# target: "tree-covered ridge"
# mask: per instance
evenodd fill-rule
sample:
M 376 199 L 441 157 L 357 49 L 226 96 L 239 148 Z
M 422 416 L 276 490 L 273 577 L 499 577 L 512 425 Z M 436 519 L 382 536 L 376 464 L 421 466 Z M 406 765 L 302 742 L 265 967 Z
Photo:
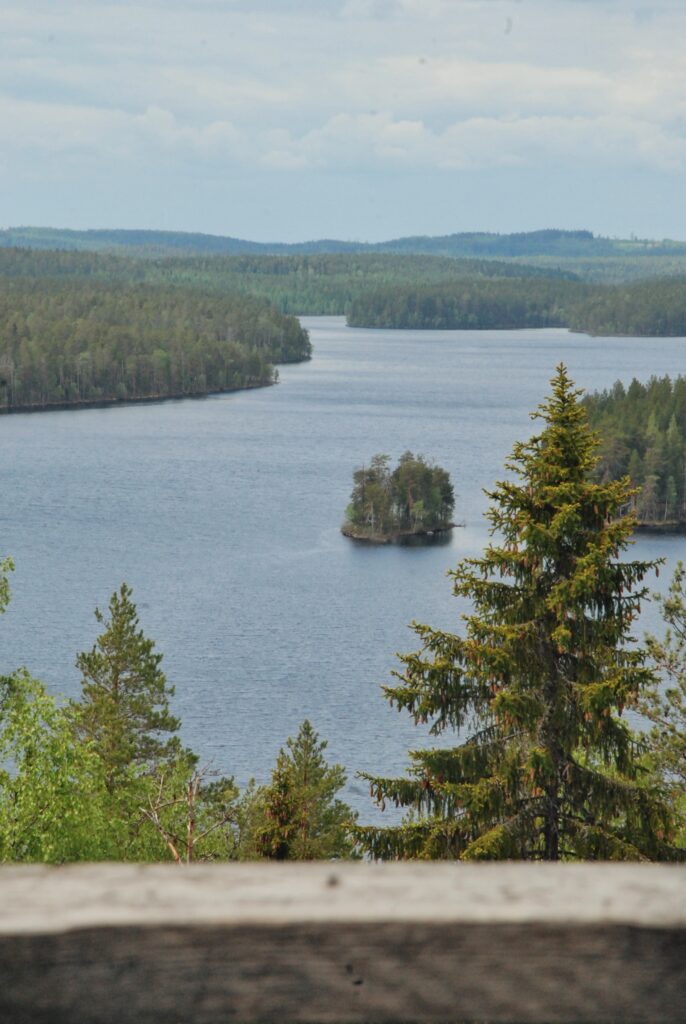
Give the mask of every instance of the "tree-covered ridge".
M 673 380 L 668 377 L 651 378 L 646 385 L 634 379 L 627 389 L 618 381 L 611 390 L 587 396 L 584 400 L 591 424 L 602 438 L 597 474 L 599 479 L 609 481 L 628 476 L 635 491 L 628 501 L 643 525 L 663 528 L 686 523 L 686 378 L 679 376 Z
M 583 298 L 590 286 L 578 282 L 547 279 L 524 279 L 511 277 L 507 279 L 469 280 L 438 284 L 412 284 L 401 287 L 382 287 L 359 294 L 351 303 L 348 314 L 348 325 L 355 327 L 371 327 L 425 329 L 511 329 L 567 326 L 568 308 Z
M 245 292 L 263 298 L 287 314 L 344 315 L 356 296 L 376 287 L 406 287 L 417 283 L 436 284 L 485 278 L 568 278 L 574 276 L 552 268 L 540 269 L 498 261 L 474 259 L 453 259 L 435 256 L 379 254 L 375 253 L 319 255 L 193 255 L 146 258 L 140 256 L 103 253 L 0 248 L 0 279 L 20 277 L 37 279 L 73 277 L 111 282 L 180 285 L 210 290 Z
M 74 278 L 92 282 L 180 287 L 208 292 L 251 294 L 290 314 L 347 315 L 350 326 L 434 329 L 497 329 L 564 326 L 593 334 L 686 335 L 686 279 L 663 278 L 631 284 L 601 285 L 582 281 L 555 266 L 531 266 L 513 261 L 370 252 L 337 254 L 259 255 L 184 255 L 143 258 L 136 249 L 133 255 L 91 252 L 47 251 L 0 247 L 0 280 L 56 281 Z
M 308 359 L 311 349 L 307 333 L 294 318 L 282 315 L 263 301 L 243 294 L 223 294 L 216 290 L 143 283 L 132 284 L 60 275 L 36 280 L 33 276 L 0 277 L 0 408 L 6 409 L 113 400 L 134 400 L 206 393 L 272 383 L 274 376 L 273 363 Z
M 624 286 L 601 286 L 589 287 L 568 308 L 568 325 L 572 330 L 581 331 L 592 335 L 665 336 L 686 336 L 686 277 L 667 277 L 637 282 Z
M 483 232 L 456 233 L 439 236 L 401 237 L 374 243 L 321 239 L 297 243 L 259 242 L 200 233 L 130 230 L 91 230 L 85 231 L 32 227 L 16 227 L 0 231 L 0 247 L 19 247 L 37 250 L 59 249 L 64 251 L 90 253 L 115 253 L 148 259 L 169 256 L 193 257 L 238 256 L 309 256 L 337 254 L 364 255 L 411 255 L 457 259 L 495 260 L 518 264 L 537 265 L 542 271 L 562 269 L 593 281 L 620 282 L 656 276 L 686 273 L 686 243 L 670 240 L 613 239 L 594 235 L 587 230 L 571 231 L 553 229 L 507 234 Z
M 404 252 L 458 257 L 509 258 L 538 256 L 567 257 L 637 256 L 641 254 L 686 254 L 686 242 L 667 240 L 618 239 L 599 236 L 588 230 L 566 230 L 553 228 L 513 233 L 483 232 L 459 232 L 436 236 L 421 235 L 400 237 L 378 242 L 347 241 L 338 239 L 319 239 L 293 243 L 261 242 L 205 233 L 123 229 L 72 230 L 42 227 L 20 226 L 0 230 L 0 246 L 18 246 L 49 249 L 59 248 L 83 251 L 134 250 L 145 252 L 185 252 L 237 254 L 295 254 L 361 252 Z
M 407 450 L 400 458 L 397 466 L 391 471 L 389 455 L 380 454 L 374 455 L 369 464 L 354 471 L 354 485 L 342 530 L 346 535 L 373 540 L 391 539 L 405 535 L 430 533 L 450 528 L 455 502 L 454 490 L 448 472 Z
M 663 278 L 623 285 L 601 285 L 559 278 L 513 278 L 412 284 L 401 287 L 379 287 L 359 293 L 349 305 L 348 320 L 350 326 L 427 329 L 502 329 L 564 327 L 593 335 L 662 336 L 686 336 L 686 278 Z

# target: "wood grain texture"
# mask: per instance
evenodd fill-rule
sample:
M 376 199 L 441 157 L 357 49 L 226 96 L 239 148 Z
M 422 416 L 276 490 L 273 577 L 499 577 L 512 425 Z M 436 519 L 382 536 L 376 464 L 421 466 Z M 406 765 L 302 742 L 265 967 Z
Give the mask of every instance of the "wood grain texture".
M 216 1024 L 225 1021 L 363 1021 L 634 1022 L 673 1022 L 686 1020 L 686 868 L 615 865 L 298 864 L 292 865 L 247 864 L 197 867 L 108 865 L 0 869 L 0 1020 L 5 1024 Z

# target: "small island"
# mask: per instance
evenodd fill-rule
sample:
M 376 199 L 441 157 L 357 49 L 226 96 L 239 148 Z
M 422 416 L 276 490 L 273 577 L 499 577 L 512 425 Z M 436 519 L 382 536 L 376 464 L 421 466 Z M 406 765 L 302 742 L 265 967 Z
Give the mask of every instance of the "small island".
M 451 522 L 455 504 L 454 491 L 448 471 L 429 462 L 422 456 L 406 451 L 401 457 L 395 469 L 390 469 L 390 457 L 385 454 L 374 454 L 369 465 L 356 469 L 353 475 L 354 486 L 341 530 L 345 536 L 358 540 L 380 544 L 398 542 L 415 537 L 434 538 L 450 530 L 457 524 Z

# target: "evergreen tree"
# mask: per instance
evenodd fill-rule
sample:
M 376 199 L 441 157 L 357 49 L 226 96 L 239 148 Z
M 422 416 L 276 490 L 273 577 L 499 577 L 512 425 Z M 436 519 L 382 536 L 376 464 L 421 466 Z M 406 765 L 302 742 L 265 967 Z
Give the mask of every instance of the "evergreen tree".
M 311 860 L 350 856 L 354 847 L 349 829 L 356 816 L 351 808 L 335 796 L 345 784 L 345 772 L 341 765 L 329 765 L 323 756 L 328 742 L 321 740 L 309 721 L 305 719 L 295 740 L 289 738 L 286 746 L 279 753 L 270 784 L 256 794 L 260 810 L 255 821 L 255 852 L 261 856 L 278 860 Z
M 543 859 L 659 859 L 679 856 L 670 843 L 671 818 L 667 806 L 643 783 L 635 739 L 620 715 L 653 680 L 642 649 L 626 645 L 645 590 L 638 585 L 655 563 L 619 560 L 634 526 L 633 519 L 620 517 L 629 497 L 627 480 L 600 484 L 593 479 L 596 442 L 567 371 L 560 365 L 552 382 L 552 394 L 533 416 L 543 419 L 544 429 L 527 443 L 517 443 L 507 466 L 512 475 L 493 489 L 488 517 L 495 537 L 481 557 L 464 559 L 453 574 L 455 595 L 471 600 L 464 637 L 416 624 L 423 650 L 403 657 L 398 685 L 386 689 L 389 700 L 423 723 L 432 720 L 433 733 L 469 726 L 472 733 L 455 748 L 412 751 L 413 770 L 403 779 L 368 777 L 374 797 L 411 809 L 411 817 L 398 827 L 357 829 L 362 846 L 376 858 Z
M 181 753 L 178 738 L 165 736 L 178 730 L 180 721 L 171 715 L 168 702 L 174 692 L 160 667 L 162 655 L 156 652 L 154 641 L 147 638 L 139 627 L 139 620 L 131 589 L 124 583 L 110 598 L 108 619 L 98 608 L 95 612 L 96 620 L 105 627 L 92 649 L 78 655 L 76 663 L 82 674 L 82 696 L 80 702 L 70 704 L 77 738 L 91 742 L 104 765 L 108 788 L 114 792 L 118 783 L 128 777 L 131 768 L 150 773 L 162 761 L 169 761 Z

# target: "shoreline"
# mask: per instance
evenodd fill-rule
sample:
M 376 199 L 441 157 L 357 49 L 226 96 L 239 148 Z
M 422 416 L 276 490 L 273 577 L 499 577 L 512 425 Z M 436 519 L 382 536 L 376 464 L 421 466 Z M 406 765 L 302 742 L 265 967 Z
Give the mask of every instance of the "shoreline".
M 236 393 L 242 391 L 275 386 L 276 380 L 268 382 L 247 384 L 236 387 L 212 390 L 200 393 L 182 392 L 163 395 L 154 395 L 134 397 L 122 399 L 116 397 L 87 400 L 52 402 L 44 404 L 34 404 L 10 406 L 0 406 L 0 416 L 27 413 L 31 414 L 45 412 L 89 409 L 144 404 L 159 404 L 164 402 L 190 399 L 199 400 L 218 395 Z
M 634 532 L 637 533 L 645 533 L 655 535 L 675 535 L 686 534 L 686 520 L 677 521 L 637 523 Z
M 434 539 L 450 532 L 453 528 L 464 527 L 464 523 L 452 523 L 431 529 L 415 530 L 406 530 L 396 531 L 390 534 L 369 534 L 356 532 L 355 528 L 351 525 L 345 524 L 341 525 L 341 533 L 347 538 L 364 543 L 382 545 L 394 543 L 398 543 L 415 538 L 423 538 Z

